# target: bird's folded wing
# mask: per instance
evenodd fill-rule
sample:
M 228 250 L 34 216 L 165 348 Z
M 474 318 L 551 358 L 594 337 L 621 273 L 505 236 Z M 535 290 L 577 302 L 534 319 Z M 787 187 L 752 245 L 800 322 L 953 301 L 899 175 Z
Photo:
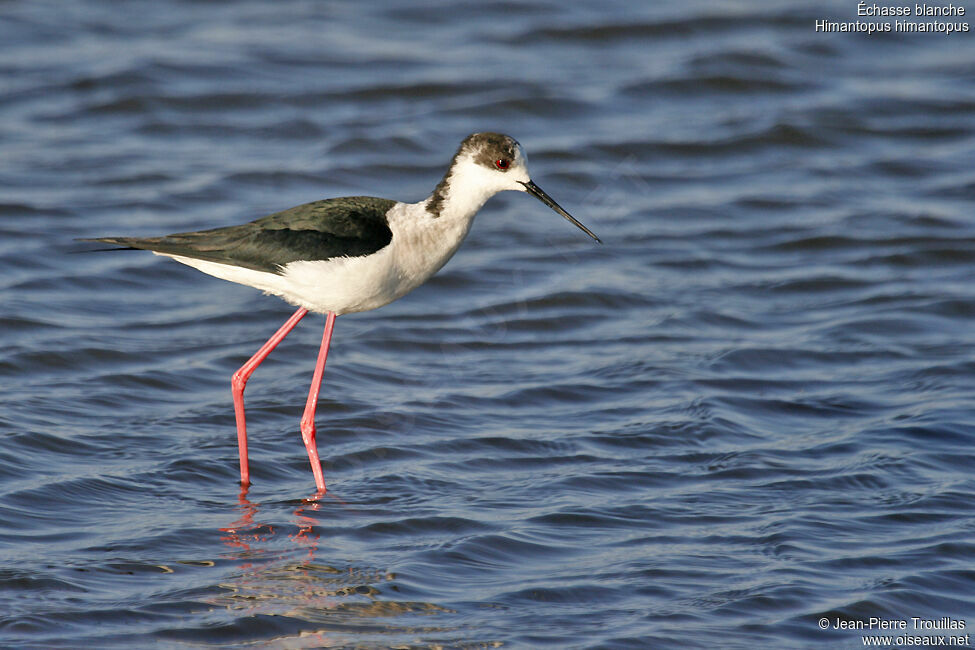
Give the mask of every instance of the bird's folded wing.
M 240 225 L 150 238 L 107 237 L 94 240 L 131 248 L 144 249 L 167 255 L 175 255 L 228 264 L 256 270 L 277 273 L 289 262 L 322 260 L 347 256 L 353 257 L 372 254 L 389 244 L 392 234 L 385 216 L 395 201 L 370 197 L 344 197 L 305 204 Z

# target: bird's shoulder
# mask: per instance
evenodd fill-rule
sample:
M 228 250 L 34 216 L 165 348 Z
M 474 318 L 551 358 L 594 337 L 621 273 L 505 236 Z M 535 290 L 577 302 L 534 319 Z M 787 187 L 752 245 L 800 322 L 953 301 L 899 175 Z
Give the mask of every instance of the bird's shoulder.
M 397 203 L 392 200 L 366 196 L 351 196 L 320 200 L 300 205 L 265 216 L 251 223 L 261 231 L 289 230 L 294 231 L 315 231 L 345 238 L 354 238 L 378 231 L 388 231 L 387 213 Z

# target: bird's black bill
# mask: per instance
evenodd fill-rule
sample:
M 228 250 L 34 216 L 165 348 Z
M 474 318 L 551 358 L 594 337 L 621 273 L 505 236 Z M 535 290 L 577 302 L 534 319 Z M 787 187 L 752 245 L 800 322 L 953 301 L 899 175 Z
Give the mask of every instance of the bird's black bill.
M 532 181 L 522 182 L 525 187 L 527 192 L 541 201 L 579 228 L 597 242 L 602 243 L 600 239 L 590 230 L 561 207 L 548 195 Z

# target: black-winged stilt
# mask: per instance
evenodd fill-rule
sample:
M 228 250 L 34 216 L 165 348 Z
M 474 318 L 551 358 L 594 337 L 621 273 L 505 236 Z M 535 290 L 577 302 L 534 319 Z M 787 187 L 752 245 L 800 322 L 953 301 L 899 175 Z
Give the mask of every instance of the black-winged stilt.
M 475 214 L 492 195 L 505 190 L 524 191 L 537 198 L 599 242 L 598 237 L 556 203 L 530 179 L 525 155 L 517 140 L 499 133 L 474 133 L 463 140 L 442 180 L 428 198 L 413 204 L 379 198 L 358 196 L 317 201 L 266 216 L 248 224 L 149 238 L 106 237 L 89 240 L 109 243 L 130 249 L 143 249 L 171 258 L 216 277 L 243 284 L 283 298 L 299 308 L 231 378 L 237 428 L 242 486 L 250 485 L 243 392 L 250 375 L 309 311 L 326 314 L 324 333 L 300 428 L 319 494 L 326 490 L 316 444 L 315 411 L 336 315 L 375 309 L 396 300 L 425 282 L 451 258 L 470 229 Z

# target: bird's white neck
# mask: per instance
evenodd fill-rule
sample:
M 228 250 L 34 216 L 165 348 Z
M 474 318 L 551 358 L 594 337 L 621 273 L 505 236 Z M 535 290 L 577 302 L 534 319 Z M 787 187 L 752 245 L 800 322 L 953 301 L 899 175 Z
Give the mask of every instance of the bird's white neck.
M 426 202 L 427 211 L 436 219 L 457 220 L 470 221 L 490 197 L 505 188 L 499 187 L 488 171 L 476 164 L 468 157 L 456 158 L 447 173 Z

